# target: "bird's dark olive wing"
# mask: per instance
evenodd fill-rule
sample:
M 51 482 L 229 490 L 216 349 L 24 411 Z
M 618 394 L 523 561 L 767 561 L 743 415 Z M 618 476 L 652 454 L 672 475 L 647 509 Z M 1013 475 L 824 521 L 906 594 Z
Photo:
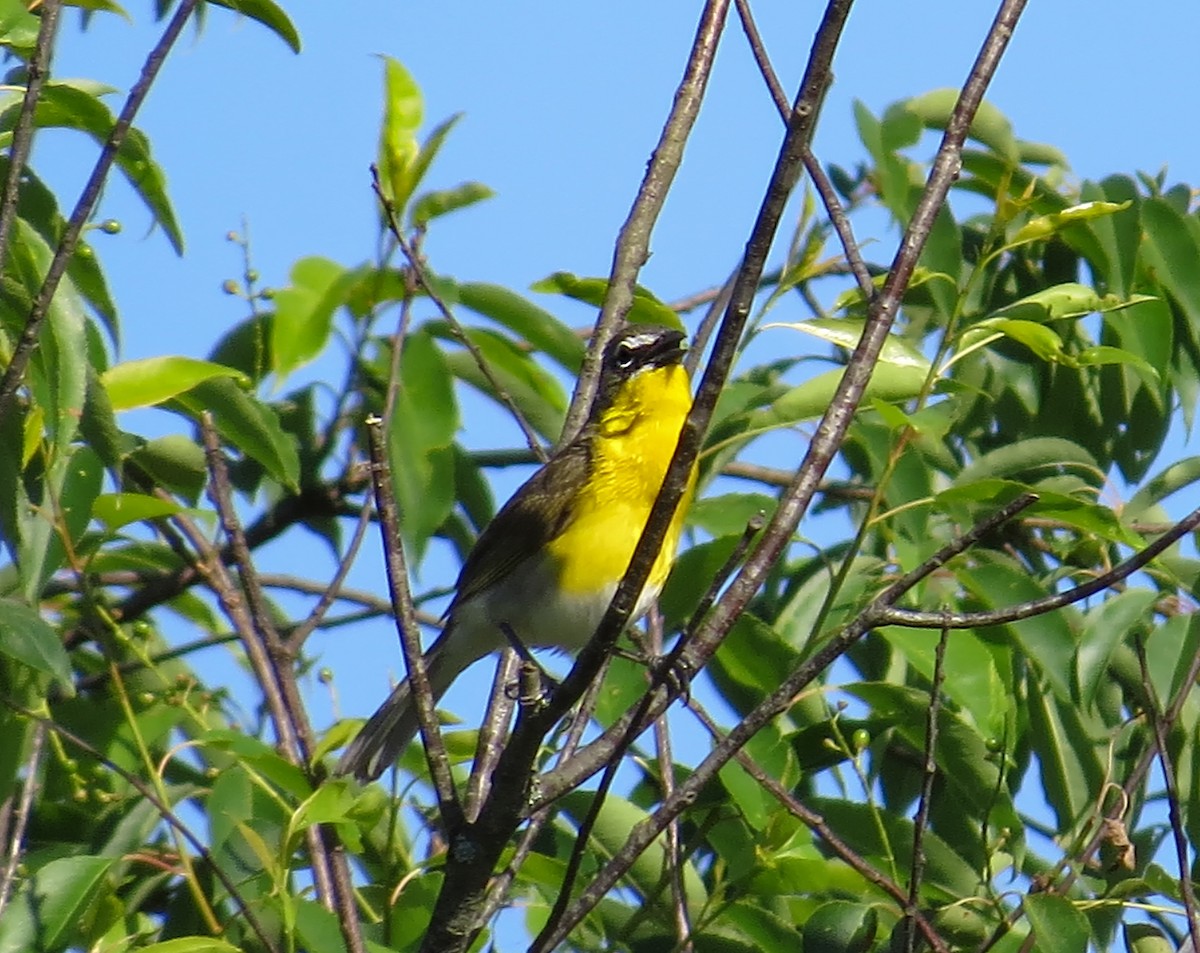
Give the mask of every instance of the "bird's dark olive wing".
M 564 531 L 571 518 L 573 499 L 587 478 L 588 458 L 586 444 L 575 442 L 563 448 L 527 481 L 499 511 L 480 536 L 467 558 L 459 575 L 455 603 L 467 600 L 502 580 L 524 561 L 537 553 Z

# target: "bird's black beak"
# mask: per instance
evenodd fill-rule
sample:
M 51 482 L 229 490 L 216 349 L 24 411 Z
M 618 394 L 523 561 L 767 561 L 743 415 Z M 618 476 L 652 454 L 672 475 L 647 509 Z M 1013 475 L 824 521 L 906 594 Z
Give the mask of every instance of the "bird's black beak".
M 648 350 L 646 364 L 661 367 L 680 362 L 687 349 L 686 335 L 682 332 L 672 329 L 663 329 L 659 338 Z

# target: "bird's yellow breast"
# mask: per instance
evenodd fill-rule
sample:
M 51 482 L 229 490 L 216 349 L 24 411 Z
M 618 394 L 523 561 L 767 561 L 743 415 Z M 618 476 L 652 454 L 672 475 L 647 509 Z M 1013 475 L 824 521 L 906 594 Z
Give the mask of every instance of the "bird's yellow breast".
M 567 528 L 547 547 L 559 566 L 562 594 L 583 596 L 607 590 L 610 594 L 626 571 L 661 486 L 692 399 L 684 367 L 675 364 L 642 371 L 624 384 L 609 407 L 604 409 L 596 422 L 590 454 L 589 475 Z M 684 517 L 694 489 L 695 470 L 694 466 L 684 496 L 677 508 L 634 615 L 640 614 L 665 583 L 679 540 Z

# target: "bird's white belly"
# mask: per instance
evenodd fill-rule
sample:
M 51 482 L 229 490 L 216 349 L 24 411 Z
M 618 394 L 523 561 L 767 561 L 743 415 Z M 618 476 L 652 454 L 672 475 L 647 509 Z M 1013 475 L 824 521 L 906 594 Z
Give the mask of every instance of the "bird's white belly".
M 616 591 L 615 582 L 590 593 L 563 593 L 555 583 L 558 574 L 549 556 L 542 555 L 528 560 L 516 569 L 497 587 L 480 593 L 455 608 L 453 615 L 456 635 L 470 633 L 467 640 L 480 648 L 482 654 L 508 645 L 502 626 L 507 625 L 523 645 L 532 648 L 557 648 L 573 653 L 579 651 L 595 633 Z M 657 592 L 644 591 L 633 615 L 634 619 L 643 614 Z

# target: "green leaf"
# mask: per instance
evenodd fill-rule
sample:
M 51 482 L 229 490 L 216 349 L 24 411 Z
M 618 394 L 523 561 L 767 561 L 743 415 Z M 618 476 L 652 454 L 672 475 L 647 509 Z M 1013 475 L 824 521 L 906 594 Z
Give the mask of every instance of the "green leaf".
M 197 421 L 205 409 L 212 413 L 216 428 L 221 437 L 242 452 L 260 463 L 272 477 L 286 488 L 293 491 L 299 488 L 300 466 L 295 439 L 283 430 L 275 410 L 242 390 L 229 377 L 212 377 L 175 398 L 174 403 Z
M 1090 935 L 1087 920 L 1071 901 L 1058 895 L 1047 893 L 1030 893 L 1025 895 L 1022 901 L 1025 913 L 1034 931 L 1036 938 L 1036 949 L 1041 953 L 1086 953 Z
M 115 415 L 107 394 L 94 367 L 89 364 L 86 368 L 87 375 L 85 403 L 80 421 L 80 433 L 85 441 L 94 449 L 106 467 L 113 471 L 118 468 L 127 449 L 126 443 L 117 425 Z
M 112 408 L 117 411 L 155 405 L 177 396 L 203 382 L 216 378 L 232 378 L 242 383 L 250 383 L 245 375 L 235 369 L 198 359 L 176 355 L 147 358 L 123 362 L 100 374 L 100 380 L 107 392 Z
M 56 679 L 68 692 L 72 691 L 73 678 L 69 660 L 57 631 L 42 619 L 39 613 L 29 606 L 11 599 L 0 599 L 0 653 Z
M 821 416 L 828 408 L 842 377 L 842 369 L 837 369 L 818 375 L 791 389 L 768 406 L 751 412 L 747 416 L 744 429 L 748 431 L 764 431 L 792 425 Z M 875 368 L 864 395 L 864 400 L 902 401 L 910 399 L 920 394 L 926 382 L 926 372 L 921 368 L 907 365 L 881 364 Z
M 605 798 L 592 831 L 590 847 L 597 857 L 611 858 L 628 842 L 630 831 L 647 818 L 647 813 L 627 800 L 611 793 Z M 643 898 L 657 897 L 660 904 L 665 894 L 658 889 L 664 870 L 668 869 L 663 841 L 659 838 L 643 852 L 626 875 Z M 685 902 L 693 913 L 699 911 L 707 900 L 707 891 L 698 873 L 690 862 L 684 862 L 680 871 Z M 586 791 L 574 791 L 556 802 L 562 806 L 564 814 L 578 824 L 591 808 L 594 792 Z
M 359 276 L 355 271 L 345 269 L 330 260 L 318 257 L 300 259 L 291 269 L 291 285 L 275 292 L 275 313 L 270 325 L 270 353 L 273 370 L 281 382 L 290 373 L 315 358 L 325 348 L 332 330 L 334 313 Z
M 53 860 L 26 876 L 0 921 L 0 953 L 27 953 L 32 950 L 48 950 L 67 948 L 77 934 L 79 921 L 105 882 L 105 876 L 117 859 L 91 856 L 73 856 Z
M 388 447 L 393 483 L 401 516 L 401 528 L 415 563 L 419 564 L 429 537 L 439 528 L 451 511 L 454 500 L 454 456 L 452 444 L 459 425 L 459 415 L 448 361 L 426 328 L 405 338 L 401 356 L 400 377 L 391 424 Z
M 1149 510 L 1179 491 L 1200 481 L 1200 456 L 1191 456 L 1171 463 L 1160 473 L 1145 483 L 1126 505 L 1124 512 L 1126 519 L 1133 521 L 1144 517 Z
M 0 45 L 11 49 L 23 58 L 27 59 L 35 44 L 39 28 L 40 17 L 34 15 L 21 0 L 5 0 L 0 5 Z
M 301 41 L 297 30 L 285 11 L 270 0 L 211 0 L 215 5 L 225 7 L 261 23 L 267 27 L 289 46 L 292 51 L 297 54 L 301 52 Z
M 1076 644 L 1076 637 L 1068 621 L 1070 610 L 1060 610 L 998 627 L 999 631 L 1008 633 L 1054 690 L 1058 697 L 1066 701 L 1074 701 L 1070 677 L 1073 667 Z M 988 561 L 958 571 L 958 578 L 982 610 L 999 609 L 1044 597 L 1048 594 L 1045 587 L 1032 578 L 1027 571 L 997 555 Z
M 926 285 L 936 284 L 953 295 L 957 296 L 957 281 L 951 274 L 940 272 L 919 265 L 914 270 L 913 274 L 906 287 L 905 295 Z M 861 290 L 856 284 L 838 294 L 831 308 L 832 312 L 860 313 L 866 303 Z M 871 280 L 872 286 L 877 290 L 882 289 L 889 276 L 884 273 L 873 276 Z
M 1047 362 L 1058 363 L 1064 359 L 1063 342 L 1059 335 L 1049 328 L 1039 323 L 1025 320 L 997 318 L 989 318 L 974 324 L 961 338 L 961 350 L 965 351 L 974 345 L 980 337 L 995 332 L 1023 344 L 1038 357 Z
M 806 806 L 820 814 L 832 828 L 854 849 L 879 865 L 885 865 L 884 857 L 888 854 L 894 857 L 899 870 L 910 870 L 913 839 L 913 824 L 909 819 L 880 809 L 876 806 L 825 797 L 806 797 Z M 927 863 L 922 891 L 923 896 L 951 900 L 974 896 L 979 886 L 979 877 L 961 853 L 932 831 L 926 830 L 923 844 Z
M 1105 765 L 1098 755 L 1073 699 L 1065 700 L 1050 693 L 1031 690 L 1025 707 L 1029 720 L 1028 738 L 1038 759 L 1043 790 L 1047 801 L 1055 814 L 1059 831 L 1071 830 L 1081 817 L 1091 811 L 1096 797 L 1095 793 L 1104 783 L 1107 774 Z
M 1014 705 L 1005 681 L 1001 677 L 993 657 L 993 650 L 971 630 L 954 632 L 946 645 L 944 660 L 944 693 L 970 715 L 976 728 L 988 743 L 1002 738 Z M 934 675 L 936 645 L 939 637 L 937 631 L 887 627 L 878 631 L 892 645 L 900 651 L 917 672 L 931 683 Z
M 465 333 L 479 350 L 493 377 L 534 430 L 548 441 L 556 440 L 560 432 L 568 403 L 560 383 L 537 364 L 534 359 L 502 335 L 480 328 L 466 328 Z M 447 364 L 455 376 L 497 401 L 504 410 L 508 409 L 471 354 L 465 351 L 457 351 L 446 354 Z M 450 337 L 449 332 L 438 325 L 435 331 Z
M 428 192 L 419 197 L 414 204 L 410 214 L 412 226 L 424 227 L 433 219 L 488 199 L 495 195 L 494 190 L 480 182 L 468 181 L 449 189 Z
M 108 290 L 106 279 L 91 245 L 81 237 L 68 266 L 67 274 L 78 291 L 100 318 L 114 345 L 119 344 L 119 330 L 116 307 Z M 17 201 L 17 213 L 23 223 L 31 227 L 48 249 L 56 248 L 66 227 L 66 222 L 60 213 L 54 193 L 28 166 L 23 171 Z M 0 181 L 6 180 L 9 167 L 7 157 L 0 157 Z M 17 4 L 23 13 L 24 4 Z
M 709 497 L 693 502 L 687 513 L 688 525 L 699 527 L 713 537 L 728 536 L 739 538 L 744 534 L 750 520 L 760 515 L 768 519 L 774 512 L 778 500 L 762 493 L 727 493 L 714 497 Z
M 1072 224 L 1112 215 L 1131 207 L 1132 201 L 1119 202 L 1089 201 L 1055 212 L 1035 217 L 1024 224 L 1005 247 L 1010 248 L 1032 241 L 1047 238 Z
M 788 328 L 812 335 L 851 352 L 856 347 L 866 328 L 866 320 L 847 318 L 833 319 L 816 319 L 798 323 L 768 324 L 763 326 L 763 330 L 770 328 Z M 880 352 L 880 362 L 897 366 L 916 368 L 928 373 L 931 363 L 918 348 L 896 335 L 888 335 Z
M 380 163 L 381 183 L 398 216 L 402 214 L 418 183 L 418 177 L 415 165 L 420 149 L 415 135 L 422 122 L 424 105 L 420 88 L 405 67 L 392 57 L 384 56 L 384 112 L 380 135 Z
M 1039 499 L 1022 513 L 1026 517 L 1036 516 L 1057 521 L 1086 535 L 1095 535 L 1108 540 L 1139 548 L 1145 545 L 1144 538 L 1126 527 L 1113 511 L 1101 505 L 1040 486 L 999 479 L 984 479 L 952 488 L 935 495 L 934 502 L 937 508 L 953 515 L 966 514 L 970 519 L 994 511 L 1024 493 L 1031 492 L 1038 494 Z
M 71 128 L 88 134 L 100 145 L 106 142 L 115 124 L 115 118 L 109 109 L 97 96 L 97 91 L 108 92 L 107 88 L 79 81 L 50 81 L 44 84 L 35 114 L 35 121 L 38 126 Z M 152 160 L 148 138 L 138 129 L 130 128 L 117 154 L 116 164 L 162 228 L 176 253 L 183 254 L 182 234 L 166 192 L 165 177 L 160 167 Z M 19 101 L 0 112 L 0 141 L 10 137 L 20 111 Z
M 180 937 L 138 948 L 141 953 L 239 953 L 239 948 L 231 945 L 224 941 L 213 937 L 195 936 Z M 221 0 L 213 0 L 219 4 Z
M 584 341 L 552 314 L 515 292 L 501 286 L 478 282 L 459 284 L 456 289 L 459 304 L 491 319 L 525 340 L 573 373 L 579 372 L 586 349 Z
M 748 613 L 743 613 L 734 624 L 709 666 L 708 670 L 732 708 L 742 712 L 748 711 L 779 684 L 781 672 L 791 671 L 799 660 L 799 653 L 769 624 Z
M 178 504 L 158 497 L 135 493 L 113 493 L 97 496 L 92 508 L 92 517 L 105 523 L 109 530 L 113 531 L 131 523 L 160 518 L 182 512 L 184 508 Z
M 865 904 L 842 900 L 834 900 L 822 904 L 811 914 L 802 926 L 803 948 L 807 953 L 867 953 L 873 946 L 878 926 L 878 916 L 874 908 Z
M 1161 377 L 1157 369 L 1146 360 L 1127 350 L 1111 346 L 1099 345 L 1085 348 L 1071 356 L 1070 364 L 1078 366 L 1098 366 L 1120 364 L 1132 366 L 1149 386 L 1156 387 L 1161 383 Z
M 46 478 L 48 500 L 42 507 L 31 507 L 21 535 L 18 562 L 26 600 L 32 603 L 37 601 L 47 580 L 66 560 L 69 546 L 78 543 L 90 520 L 93 501 L 99 493 L 103 477 L 103 465 L 95 452 L 85 445 L 77 445 L 74 450 L 59 454 Z
M 1200 250 L 1200 225 L 1192 216 L 1181 214 L 1165 199 L 1153 198 L 1145 201 L 1142 207 L 1143 241 L 1142 250 L 1146 263 L 1153 269 L 1155 278 L 1164 286 L 1187 314 L 1189 328 L 1200 328 L 1200 273 L 1195 266 Z
M 1020 479 L 1031 483 L 1040 477 L 1067 472 L 1080 475 L 1097 487 L 1101 486 L 1104 477 L 1093 456 L 1076 443 L 1057 437 L 1035 437 L 1002 447 L 985 454 L 964 468 L 953 481 L 954 486 L 963 486 L 989 478 Z
M 531 290 L 546 293 L 559 294 L 598 307 L 602 306 L 608 290 L 608 280 L 604 278 L 582 278 L 567 272 L 556 272 L 531 285 Z M 636 285 L 632 305 L 626 317 L 627 322 L 664 326 L 683 331 L 682 322 L 677 314 L 645 288 Z
M 1020 155 L 1010 122 L 997 107 L 985 100 L 979 104 L 968 133 L 969 137 L 985 145 L 1008 164 L 1017 165 Z M 956 106 L 960 91 L 955 88 L 942 88 L 908 99 L 904 104 L 906 108 L 918 116 L 925 126 L 937 129 L 945 129 Z
M 1092 706 L 1101 681 L 1108 676 L 1108 665 L 1114 651 L 1134 634 L 1148 629 L 1153 619 L 1153 609 L 1159 597 L 1159 593 L 1143 588 L 1131 588 L 1107 598 L 1086 614 L 1077 654 L 1077 676 L 1080 702 L 1085 706 Z
M 126 465 L 143 473 L 159 486 L 181 496 L 192 504 L 196 503 L 207 478 L 206 462 L 203 449 L 192 439 L 180 434 L 172 434 L 149 441 L 128 455 Z
M 1024 828 L 1006 785 L 1001 783 L 1000 758 L 989 750 L 987 739 L 958 713 L 944 708 L 939 713 L 937 744 L 935 756 L 949 795 L 951 791 L 958 811 L 968 811 L 973 818 L 986 819 L 992 831 L 1009 829 L 1005 850 L 1016 855 L 1023 851 Z M 845 686 L 846 691 L 868 703 L 875 715 L 894 725 L 910 746 L 917 751 L 924 751 L 929 698 L 927 691 L 883 682 L 861 682 Z M 963 844 L 958 847 L 961 856 L 981 858 L 985 853 L 981 845 Z

